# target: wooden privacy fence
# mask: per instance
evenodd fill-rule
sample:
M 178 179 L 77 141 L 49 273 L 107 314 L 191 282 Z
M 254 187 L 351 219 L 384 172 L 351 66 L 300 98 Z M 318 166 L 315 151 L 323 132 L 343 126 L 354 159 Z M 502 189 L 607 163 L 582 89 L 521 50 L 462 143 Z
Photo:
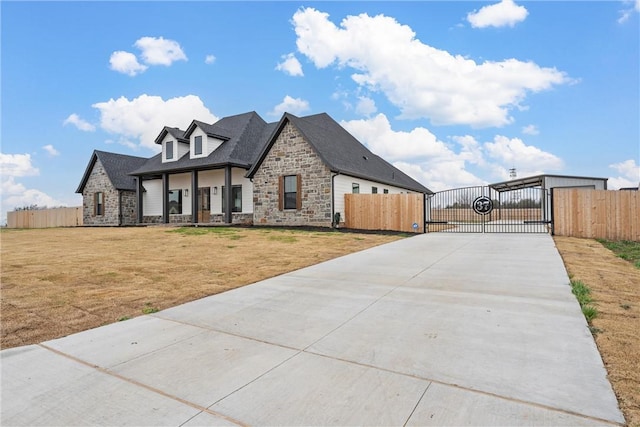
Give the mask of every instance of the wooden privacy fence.
M 83 207 L 69 207 L 67 208 L 59 208 L 15 211 L 7 212 L 7 228 L 37 228 L 60 227 L 74 227 L 83 225 Z
M 352 229 L 371 230 L 384 230 L 410 232 L 424 232 L 425 219 L 424 214 L 425 204 L 423 194 L 345 194 L 345 226 Z M 417 229 L 412 228 L 414 223 L 418 225 Z
M 554 235 L 586 238 L 600 238 L 612 240 L 627 240 L 640 241 L 640 191 L 617 191 L 582 189 L 568 189 L 554 188 L 552 193 L 553 209 Z

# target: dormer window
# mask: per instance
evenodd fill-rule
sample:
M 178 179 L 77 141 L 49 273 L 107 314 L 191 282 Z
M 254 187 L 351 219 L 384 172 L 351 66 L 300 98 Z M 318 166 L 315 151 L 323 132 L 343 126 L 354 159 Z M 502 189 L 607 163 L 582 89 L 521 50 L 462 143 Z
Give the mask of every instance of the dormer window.
M 166 141 L 165 150 L 165 158 L 168 160 L 173 159 L 174 155 L 174 146 L 173 141 Z
M 202 153 L 203 148 L 202 147 L 202 136 L 195 136 L 194 141 L 194 155 L 201 155 Z

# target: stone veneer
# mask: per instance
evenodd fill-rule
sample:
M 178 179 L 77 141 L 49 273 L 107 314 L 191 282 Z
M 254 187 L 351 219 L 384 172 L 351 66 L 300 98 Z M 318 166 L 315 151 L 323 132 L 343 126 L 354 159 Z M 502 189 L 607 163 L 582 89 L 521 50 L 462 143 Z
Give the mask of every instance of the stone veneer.
M 304 138 L 295 126 L 288 122 L 283 129 L 253 177 L 254 195 L 254 225 L 315 226 L 330 227 L 332 222 L 331 179 L 331 173 L 312 147 Z M 279 176 L 301 174 L 301 196 L 302 206 L 300 210 L 279 210 Z
M 119 225 L 118 217 L 119 215 L 119 192 L 113 186 L 101 162 L 97 159 L 89 177 L 83 190 L 83 225 Z M 102 192 L 104 196 L 104 214 L 100 216 L 95 215 L 94 205 L 96 192 Z
M 121 190 L 121 201 L 122 221 L 122 225 L 133 225 L 137 224 L 137 195 L 135 191 L 129 191 Z
M 249 225 L 253 224 L 253 214 L 249 213 L 237 213 L 233 212 L 232 215 L 232 224 Z M 210 222 L 200 223 L 203 224 L 224 224 L 225 219 L 223 214 L 211 214 Z

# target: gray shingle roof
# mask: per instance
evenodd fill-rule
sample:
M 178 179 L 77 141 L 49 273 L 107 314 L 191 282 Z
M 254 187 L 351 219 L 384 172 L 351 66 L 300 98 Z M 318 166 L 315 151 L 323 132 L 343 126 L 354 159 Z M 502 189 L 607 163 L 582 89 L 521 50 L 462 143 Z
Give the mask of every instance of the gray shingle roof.
M 373 153 L 348 132 L 327 114 L 323 113 L 299 118 L 286 112 L 278 125 L 277 131 L 262 152 L 250 170 L 247 176 L 252 177 L 274 142 L 285 123 L 289 121 L 298 128 L 305 138 L 313 147 L 319 156 L 332 171 L 415 191 L 431 194 L 432 191 Z
M 228 165 L 249 169 L 247 176 L 252 177 L 275 141 L 279 133 L 288 121 L 298 128 L 320 157 L 333 172 L 340 173 L 418 192 L 432 193 L 429 189 L 370 151 L 326 113 L 300 117 L 285 113 L 279 122 L 267 123 L 255 112 L 249 112 L 224 118 L 213 124 L 208 124 L 194 120 L 185 132 L 175 128 L 165 127 L 156 141 L 161 141 L 167 133 L 186 142 L 193 131 L 199 127 L 208 135 L 221 139 L 223 143 L 207 157 L 191 159 L 187 153 L 176 161 L 162 163 L 162 154 L 157 154 L 135 168 L 129 170 L 130 175 L 137 176 L 205 169 L 220 168 Z
M 186 133 L 178 128 L 176 128 L 165 126 L 158 136 L 155 140 L 155 144 L 161 144 L 164 137 L 169 133 L 172 137 L 181 142 L 188 142 L 184 135 Z
M 146 158 L 94 150 L 93 154 L 86 169 L 76 193 L 82 193 L 97 160 L 99 160 L 106 172 L 108 177 L 115 189 L 132 191 L 136 191 L 136 182 L 135 178 L 129 175 L 130 171 L 140 167 L 149 160 Z
M 204 132 L 224 141 L 216 150 L 206 157 L 191 159 L 187 153 L 177 161 L 163 163 L 161 153 L 151 158 L 141 166 L 128 172 L 133 175 L 140 175 L 187 170 L 213 168 L 231 165 L 248 169 L 266 142 L 265 130 L 270 127 L 255 111 L 234 116 L 226 117 L 211 125 L 194 120 L 184 135 L 185 139 L 192 133 L 196 126 L 202 128 Z

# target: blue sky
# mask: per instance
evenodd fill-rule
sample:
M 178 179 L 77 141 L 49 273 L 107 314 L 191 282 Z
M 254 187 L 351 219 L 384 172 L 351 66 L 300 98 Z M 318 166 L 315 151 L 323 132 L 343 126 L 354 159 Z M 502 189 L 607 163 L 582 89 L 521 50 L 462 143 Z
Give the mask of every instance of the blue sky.
M 1 2 L 1 125 L 2 217 L 12 208 L 33 204 L 41 206 L 81 205 L 81 197 L 75 193 L 93 149 L 150 157 L 160 148 L 152 142 L 164 125 L 186 128 L 193 118 L 211 123 L 219 118 L 254 110 L 268 121 L 278 121 L 284 111 L 299 115 L 327 112 L 369 148 L 435 191 L 507 180 L 509 168 L 515 168 L 519 177 L 542 173 L 609 177 L 609 188 L 637 186 L 640 179 L 640 0 L 592 2 L 517 1 L 483 2 L 67 2 Z

